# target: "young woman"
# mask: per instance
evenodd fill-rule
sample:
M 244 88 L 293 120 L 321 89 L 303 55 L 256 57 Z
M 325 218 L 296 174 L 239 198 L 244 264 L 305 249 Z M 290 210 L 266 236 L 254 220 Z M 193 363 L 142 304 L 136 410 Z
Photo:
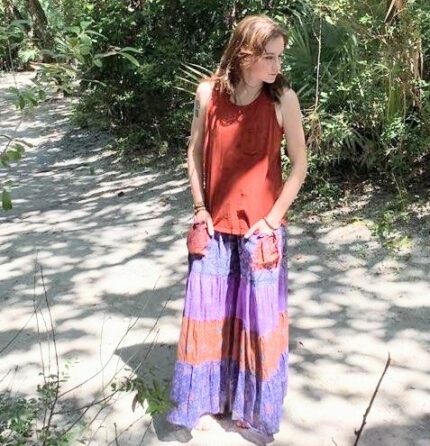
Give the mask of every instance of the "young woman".
M 218 418 L 230 414 L 239 428 L 250 428 L 269 436 L 279 431 L 283 400 L 287 392 L 288 365 L 287 226 L 286 212 L 296 197 L 307 175 L 307 158 L 300 106 L 296 93 L 288 87 L 280 71 L 282 57 L 287 39 L 282 29 L 268 16 L 247 16 L 235 27 L 215 74 L 200 83 L 196 91 L 194 113 L 188 150 L 188 171 L 194 203 L 194 220 L 189 235 L 204 243 L 200 252 L 189 252 L 189 268 L 181 330 L 170 396 L 176 406 L 167 413 L 167 421 L 190 428 L 205 429 L 209 417 L 215 414 Z M 280 145 L 285 134 L 292 170 L 284 184 L 282 179 Z

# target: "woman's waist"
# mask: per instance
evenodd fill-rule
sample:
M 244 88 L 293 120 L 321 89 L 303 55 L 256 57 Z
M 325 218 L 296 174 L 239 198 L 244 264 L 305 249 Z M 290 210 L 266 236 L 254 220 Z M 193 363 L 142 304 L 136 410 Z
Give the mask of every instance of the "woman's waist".
M 220 232 L 228 234 L 239 235 L 243 235 L 247 233 L 251 226 L 264 216 L 257 217 L 255 216 L 253 217 L 249 216 L 245 219 L 235 218 L 230 218 L 226 216 L 221 217 L 217 215 L 213 215 L 213 219 L 214 231 Z M 285 215 L 281 220 L 277 229 L 282 227 L 286 228 L 288 225 L 288 217 Z
M 231 185 L 228 180 L 222 184 L 215 184 L 207 183 L 205 189 L 205 201 L 207 206 L 222 207 L 232 207 L 237 209 L 246 208 L 250 208 L 272 206 L 277 199 L 282 190 L 282 180 L 276 181 L 262 181 L 252 184 L 245 182 L 237 182 Z

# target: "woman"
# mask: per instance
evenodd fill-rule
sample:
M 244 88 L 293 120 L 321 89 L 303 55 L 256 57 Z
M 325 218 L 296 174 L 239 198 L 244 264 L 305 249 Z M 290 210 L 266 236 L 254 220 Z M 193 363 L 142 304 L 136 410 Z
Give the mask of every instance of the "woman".
M 238 428 L 251 428 L 270 436 L 279 431 L 283 400 L 287 390 L 288 364 L 287 233 L 284 215 L 296 197 L 307 175 L 306 149 L 299 101 L 294 91 L 288 87 L 280 71 L 282 57 L 287 39 L 281 28 L 266 15 L 245 17 L 235 28 L 215 74 L 201 82 L 196 90 L 194 112 L 188 151 L 188 171 L 194 203 L 194 220 L 189 236 L 203 227 L 208 240 L 200 253 L 189 253 L 189 269 L 180 337 L 170 395 L 176 406 L 167 415 L 167 421 L 190 428 L 205 429 L 209 416 L 221 417 L 230 413 Z M 284 185 L 282 179 L 280 145 L 285 133 L 292 170 Z

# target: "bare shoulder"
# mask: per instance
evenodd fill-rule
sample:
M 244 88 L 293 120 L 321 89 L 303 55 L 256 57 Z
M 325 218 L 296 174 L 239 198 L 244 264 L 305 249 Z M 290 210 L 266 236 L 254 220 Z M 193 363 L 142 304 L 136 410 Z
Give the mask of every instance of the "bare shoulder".
M 281 97 L 281 107 L 283 119 L 284 126 L 294 126 L 303 121 L 303 115 L 301 109 L 300 102 L 297 94 L 292 88 L 284 88 L 283 93 Z
M 210 98 L 212 93 L 213 85 L 213 81 L 207 80 L 200 82 L 197 88 L 196 93 L 196 100 L 200 101 L 200 106 L 203 107 L 206 105 Z
M 275 107 L 277 119 L 280 126 L 281 127 L 285 128 L 293 122 L 297 122 L 297 120 L 301 120 L 303 116 L 301 112 L 298 96 L 294 90 L 290 88 L 285 87 L 282 94 L 279 99 L 280 99 L 279 103 L 275 103 Z
M 282 108 L 286 108 L 288 109 L 295 108 L 299 107 L 299 99 L 297 93 L 291 88 L 285 87 L 282 94 L 280 99 L 281 101 Z

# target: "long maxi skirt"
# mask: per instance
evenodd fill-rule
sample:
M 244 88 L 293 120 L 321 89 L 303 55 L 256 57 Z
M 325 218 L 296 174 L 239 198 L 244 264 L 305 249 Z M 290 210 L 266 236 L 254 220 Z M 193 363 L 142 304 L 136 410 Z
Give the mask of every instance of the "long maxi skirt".
M 233 420 L 239 419 L 247 422 L 252 429 L 267 435 L 272 435 L 279 431 L 283 402 L 287 392 L 288 376 L 288 297 L 287 230 L 284 224 L 270 234 L 252 234 L 247 240 L 242 236 L 216 232 L 210 240 L 206 255 L 202 257 L 188 254 L 189 268 L 186 284 L 185 300 L 175 366 L 170 391 L 170 398 L 175 407 L 171 408 L 167 414 L 167 420 L 171 423 L 184 426 L 192 430 L 202 415 L 231 412 Z M 259 262 L 257 249 L 261 249 L 261 244 L 271 242 L 276 248 L 280 258 L 275 264 L 269 265 Z

